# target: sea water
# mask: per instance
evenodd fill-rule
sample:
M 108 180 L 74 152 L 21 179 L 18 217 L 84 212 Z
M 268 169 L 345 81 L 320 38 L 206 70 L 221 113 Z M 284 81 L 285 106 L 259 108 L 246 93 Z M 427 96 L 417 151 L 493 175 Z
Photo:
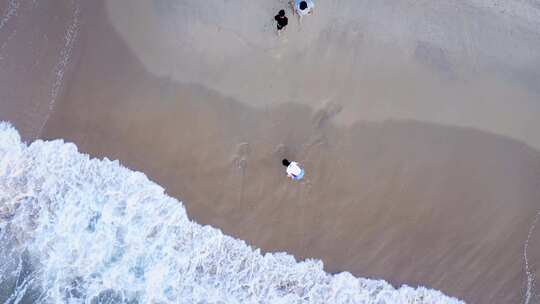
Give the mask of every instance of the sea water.
M 79 153 L 75 145 L 61 140 L 49 141 L 38 140 L 28 145 L 22 142 L 18 132 L 7 123 L 0 123 L 0 303 L 378 303 L 462 303 L 435 290 L 405 286 L 396 289 L 384 281 L 358 278 L 347 272 L 331 274 L 325 272 L 321 260 L 296 261 L 294 257 L 286 253 L 263 253 L 240 240 L 223 234 L 219 229 L 201 225 L 189 219 L 182 203 L 164 193 L 164 189 L 151 181 L 142 173 L 127 169 L 116 161 L 92 159 L 87 155 Z

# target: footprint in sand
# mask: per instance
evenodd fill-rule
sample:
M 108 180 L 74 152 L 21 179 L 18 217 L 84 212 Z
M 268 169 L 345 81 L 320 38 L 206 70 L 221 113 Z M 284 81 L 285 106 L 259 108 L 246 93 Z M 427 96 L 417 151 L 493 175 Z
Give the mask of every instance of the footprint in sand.
M 281 59 L 282 56 L 284 51 L 284 48 L 288 42 L 288 38 L 283 36 L 287 34 L 282 32 L 281 36 L 277 36 L 277 46 L 276 46 L 269 50 L 268 54 L 272 57 L 277 60 Z
M 241 169 L 243 172 L 247 167 L 247 159 L 250 152 L 250 148 L 249 143 L 245 142 L 241 143 L 237 146 L 237 151 L 233 158 L 233 164 L 234 164 L 236 168 Z
M 328 144 L 328 142 L 325 135 L 321 134 L 313 134 L 303 146 L 306 152 L 306 154 L 309 154 L 311 148 L 324 146 Z
M 287 151 L 287 149 L 285 145 L 283 144 L 278 144 L 274 149 L 273 154 L 280 157 L 285 155 Z
M 316 127 L 321 127 L 325 125 L 327 121 L 328 121 L 334 117 L 341 112 L 343 106 L 339 104 L 334 102 L 328 102 L 323 108 L 319 110 L 313 115 L 312 120 Z
M 275 50 L 270 52 L 270 56 L 274 58 L 275 59 L 281 59 L 282 55 L 282 52 L 279 50 Z

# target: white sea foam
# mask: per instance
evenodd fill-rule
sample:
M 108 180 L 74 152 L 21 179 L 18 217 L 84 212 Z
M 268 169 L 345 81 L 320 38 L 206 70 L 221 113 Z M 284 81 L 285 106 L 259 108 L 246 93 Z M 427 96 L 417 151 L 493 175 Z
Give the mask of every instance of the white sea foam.
M 6 9 L 6 11 L 4 15 L 0 18 L 0 29 L 1 31 L 11 18 L 17 14 L 17 11 L 20 5 L 19 1 L 17 0 L 10 0 Z
M 0 255 L 7 258 L 0 261 L 0 303 L 313 303 L 463 303 L 434 290 L 404 286 L 397 289 L 383 281 L 355 278 L 349 273 L 330 274 L 323 271 L 323 263 L 317 260 L 296 261 L 293 256 L 283 253 L 262 253 L 239 240 L 222 234 L 220 230 L 190 221 L 182 204 L 164 193 L 163 188 L 147 179 L 145 175 L 123 167 L 116 161 L 92 159 L 78 152 L 75 145 L 61 141 L 36 141 L 29 145 L 21 142 L 18 132 L 5 122 L 0 125 Z
M 535 289 L 536 285 L 534 272 L 531 269 L 529 262 L 528 248 L 530 243 L 531 237 L 534 233 L 537 224 L 540 218 L 540 211 L 537 211 L 533 220 L 530 226 L 524 246 L 523 257 L 524 255 L 524 267 L 525 273 L 527 277 L 527 282 L 523 304 L 530 304 L 535 296 Z

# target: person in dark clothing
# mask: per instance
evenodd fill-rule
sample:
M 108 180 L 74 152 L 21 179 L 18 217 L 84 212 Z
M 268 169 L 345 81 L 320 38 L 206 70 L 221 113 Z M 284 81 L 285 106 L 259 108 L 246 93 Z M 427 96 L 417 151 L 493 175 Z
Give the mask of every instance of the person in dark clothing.
M 278 36 L 280 35 L 281 31 L 285 29 L 285 28 L 288 24 L 288 18 L 287 18 L 284 10 L 280 10 L 274 19 L 277 21 L 277 30 Z

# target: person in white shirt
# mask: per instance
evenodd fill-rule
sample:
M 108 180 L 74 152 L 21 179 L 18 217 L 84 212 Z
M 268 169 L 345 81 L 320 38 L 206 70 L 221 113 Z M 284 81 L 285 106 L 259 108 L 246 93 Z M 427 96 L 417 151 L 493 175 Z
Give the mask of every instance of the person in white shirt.
M 304 171 L 297 162 L 291 162 L 287 159 L 283 159 L 282 162 L 283 166 L 287 167 L 286 172 L 287 172 L 287 176 L 294 180 L 301 180 L 304 176 Z
M 313 0 L 294 0 L 293 7 L 293 13 L 297 14 L 299 18 L 299 21 L 301 21 L 303 16 L 313 13 L 314 9 L 314 4 Z

